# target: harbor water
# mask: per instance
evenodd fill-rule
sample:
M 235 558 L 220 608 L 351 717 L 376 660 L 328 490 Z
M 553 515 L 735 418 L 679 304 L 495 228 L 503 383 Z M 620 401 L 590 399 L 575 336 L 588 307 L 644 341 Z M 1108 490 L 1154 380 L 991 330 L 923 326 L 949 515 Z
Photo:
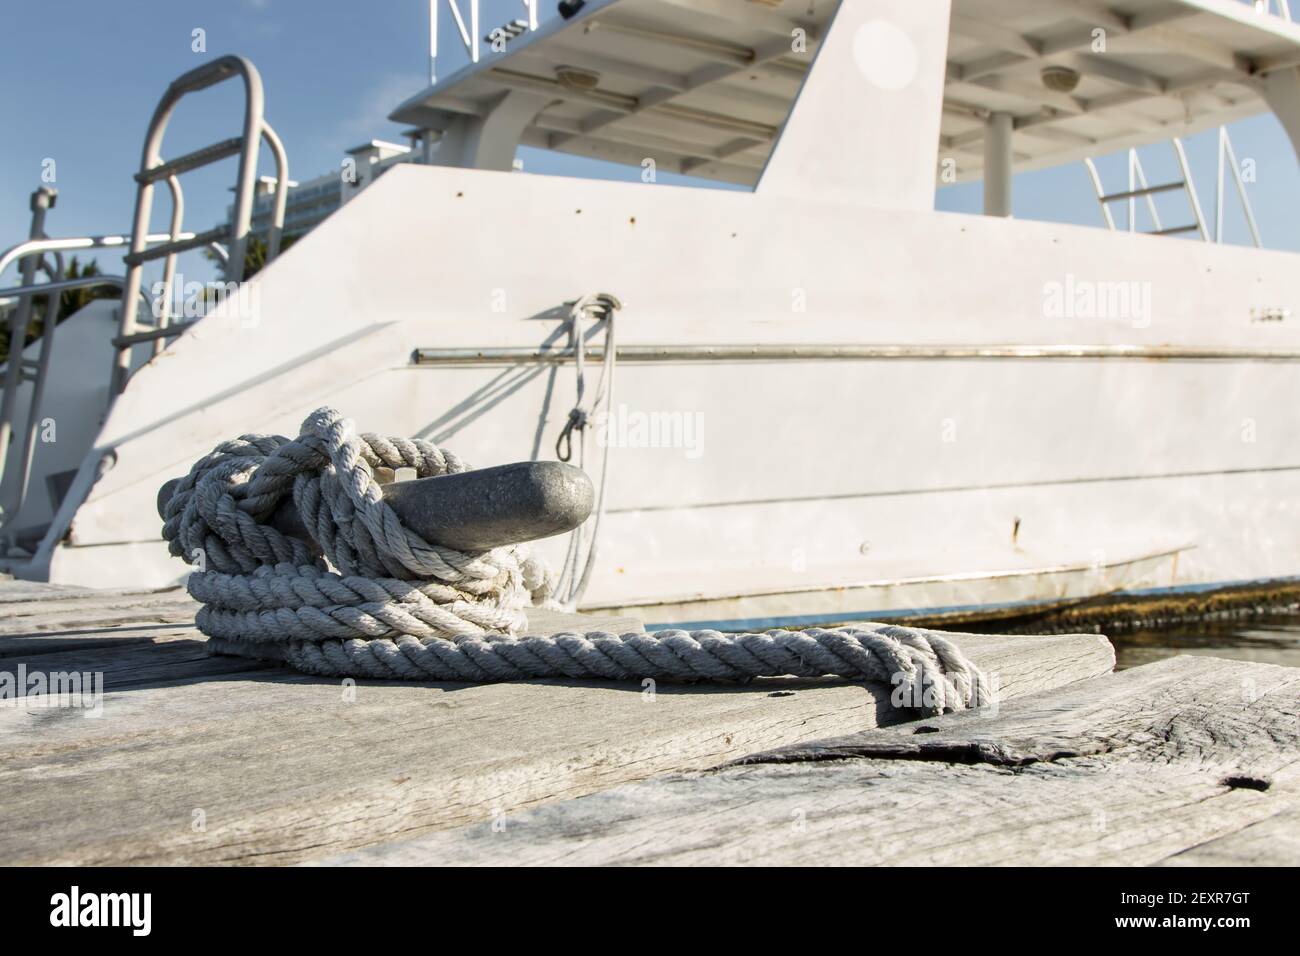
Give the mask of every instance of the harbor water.
M 1108 635 L 1116 648 L 1118 669 L 1130 668 L 1180 654 L 1200 655 L 1287 666 L 1300 666 L 1300 614 L 1289 613 L 1250 620 L 1210 621 L 1157 630 L 1119 632 Z

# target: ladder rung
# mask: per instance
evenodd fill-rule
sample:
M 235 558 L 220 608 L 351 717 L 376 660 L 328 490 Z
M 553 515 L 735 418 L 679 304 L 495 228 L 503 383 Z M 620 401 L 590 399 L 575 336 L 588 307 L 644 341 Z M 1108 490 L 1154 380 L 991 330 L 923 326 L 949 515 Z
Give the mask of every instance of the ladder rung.
M 160 329 L 154 329 L 122 336 L 115 337 L 112 341 L 113 345 L 120 349 L 144 342 L 148 342 L 163 338 L 178 336 L 195 323 L 193 320 L 187 322 L 175 323 Z
M 1101 202 L 1110 202 L 1135 198 L 1182 188 L 1186 185 L 1184 181 L 1176 181 L 1112 194 L 1108 194 L 1101 197 Z
M 1173 227 L 1154 231 L 1150 235 L 1169 235 L 1176 234 L 1199 231 L 1200 227 L 1196 224 Z
M 190 238 L 161 244 L 137 253 L 128 254 L 123 258 L 127 265 L 136 265 L 156 259 L 162 258 L 172 253 L 179 253 L 206 246 L 213 242 L 229 238 L 230 228 L 223 226 L 196 234 Z
M 243 146 L 243 137 L 234 137 L 208 146 L 179 157 L 173 160 L 140 172 L 135 175 L 135 180 L 142 184 L 164 180 L 171 176 L 209 164 L 239 153 Z

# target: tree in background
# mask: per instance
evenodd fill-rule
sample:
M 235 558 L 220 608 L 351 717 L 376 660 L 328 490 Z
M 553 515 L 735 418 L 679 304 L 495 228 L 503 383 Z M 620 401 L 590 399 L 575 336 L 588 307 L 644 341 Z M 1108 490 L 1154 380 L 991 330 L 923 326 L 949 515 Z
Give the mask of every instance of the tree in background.
M 98 299 L 120 299 L 120 289 L 115 286 L 104 285 L 65 290 L 60 294 L 58 316 L 60 323 L 91 302 Z M 43 332 L 46 315 L 47 297 L 43 295 L 33 296 L 31 317 L 26 330 L 26 344 L 37 341 Z M 98 276 L 103 274 L 94 259 L 82 265 L 74 255 L 65 269 L 63 278 L 70 279 Z M 0 326 L 0 362 L 7 362 L 9 354 L 9 325 L 7 319 Z M 15 302 L 9 309 L 18 308 Z
M 268 248 L 266 242 L 261 238 L 255 235 L 250 235 L 245 251 L 244 262 L 244 280 L 250 279 L 265 266 Z M 284 235 L 281 240 L 280 253 L 287 251 L 300 237 L 299 235 Z M 225 268 L 223 264 L 215 252 L 209 248 L 204 251 L 205 258 Z

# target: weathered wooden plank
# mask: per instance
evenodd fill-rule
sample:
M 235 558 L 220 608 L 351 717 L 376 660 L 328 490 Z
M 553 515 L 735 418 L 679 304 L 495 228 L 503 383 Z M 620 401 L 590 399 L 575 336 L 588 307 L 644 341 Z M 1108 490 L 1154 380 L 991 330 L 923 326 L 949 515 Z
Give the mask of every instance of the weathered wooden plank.
M 97 621 L 93 627 L 0 635 L 0 673 L 14 674 L 19 663 L 25 664 L 29 670 L 103 672 L 107 689 L 116 690 L 147 683 L 188 680 L 196 677 L 245 672 L 272 664 L 242 657 L 209 654 L 204 637 L 193 628 L 167 624 L 111 624 L 100 626 Z M 529 614 L 530 630 L 536 633 L 555 633 L 566 630 L 612 630 L 622 633 L 645 630 L 637 618 L 568 614 L 538 608 Z
M 0 637 L 79 629 L 105 629 L 122 625 L 147 623 L 174 624 L 191 624 L 199 605 L 184 590 L 172 589 L 163 591 L 91 592 L 73 599 L 31 600 L 3 606 L 5 615 L 0 621 Z M 577 628 L 618 632 L 645 631 L 642 622 L 635 617 L 602 615 L 576 615 L 536 608 L 528 610 L 529 633 L 547 634 Z
M 0 575 L 0 605 L 12 604 L 17 605 L 34 602 L 65 601 L 75 601 L 80 600 L 93 602 L 116 598 L 128 598 L 134 596 L 146 597 L 152 595 L 178 592 L 178 587 L 145 589 L 135 588 L 121 588 L 105 589 L 22 580 Z M 6 613 L 12 609 L 6 608 Z
M 103 692 L 116 692 L 147 685 L 178 684 L 230 674 L 256 671 L 274 666 L 265 662 L 241 657 L 210 655 L 205 642 L 189 629 L 177 631 L 174 627 L 169 633 L 136 633 L 131 637 L 122 636 L 110 644 L 92 637 L 41 643 L 40 654 L 22 653 L 0 658 L 0 674 L 18 675 L 20 663 L 26 673 L 38 672 L 45 674 L 73 673 L 95 675 Z M 277 675 L 281 672 L 277 667 L 271 675 Z M 36 641 L 24 639 L 29 645 Z
M 159 591 L 137 592 L 91 592 L 87 595 L 0 603 L 6 619 L 10 620 L 33 617 L 42 617 L 70 612 L 87 613 L 96 610 L 108 611 L 126 609 L 181 605 L 188 606 L 192 614 L 197 605 L 184 590 L 170 589 Z
M 146 606 L 112 609 L 94 608 L 71 610 L 41 615 L 32 615 L 0 621 L 0 637 L 78 630 L 105 630 L 115 627 L 149 623 L 185 625 L 193 623 L 196 606 L 193 602 L 185 603 L 172 602 Z
M 103 629 L 117 625 L 140 623 L 191 623 L 198 605 L 183 590 L 176 588 L 157 590 L 110 590 L 76 589 L 36 582 L 18 582 L 0 580 L 0 636 L 80 629 Z
M 102 628 L 97 627 L 48 632 L 34 632 L 15 635 L 0 635 L 0 663 L 7 658 L 20 658 L 30 660 L 40 655 L 74 649 L 85 651 L 150 643 L 155 637 L 170 635 L 195 636 L 192 627 L 174 624 L 135 624 Z
M 1199 866 L 1259 866 L 1263 865 L 1294 866 L 1300 859 L 1300 808 L 1293 808 L 1244 826 L 1239 830 L 1195 846 L 1162 860 L 1159 865 L 1170 867 Z
M 471 863 L 551 864 L 660 863 L 677 864 L 1144 864 L 1192 862 L 1300 863 L 1300 669 L 1181 657 L 1005 703 L 996 717 L 962 714 L 770 752 L 712 773 L 683 775 L 636 784 L 486 822 L 338 857 L 329 862 L 404 864 Z
M 383 842 L 595 791 L 668 771 L 708 767 L 768 747 L 865 728 L 902 719 L 888 703 L 889 688 L 826 680 L 762 680 L 743 687 L 658 685 L 653 691 L 629 684 L 551 681 L 506 685 L 475 685 L 329 681 L 275 669 L 190 683 L 109 692 L 100 719 L 34 708 L 0 710 L 0 790 L 18 797 L 0 802 L 0 857 L 12 863 L 290 862 Z M 959 641 L 975 661 L 998 677 L 1005 698 L 1104 673 L 1113 665 L 1113 650 L 1101 636 L 1014 638 L 973 635 Z

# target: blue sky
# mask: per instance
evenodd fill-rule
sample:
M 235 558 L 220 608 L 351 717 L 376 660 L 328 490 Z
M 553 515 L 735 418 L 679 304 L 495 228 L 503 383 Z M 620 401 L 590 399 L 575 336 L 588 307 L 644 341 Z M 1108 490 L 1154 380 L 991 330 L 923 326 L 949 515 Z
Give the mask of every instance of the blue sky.
M 387 112 L 427 82 L 427 0 L 372 0 L 368 3 L 328 3 L 287 0 L 43 0 L 38 3 L 6 3 L 0 81 L 9 94 L 0 151 L 0 245 L 7 246 L 27 235 L 29 192 L 39 185 L 43 161 L 53 158 L 60 198 L 47 226 L 53 235 L 124 232 L 129 226 L 134 195 L 132 181 L 149 115 L 169 80 L 204 61 L 231 51 L 245 55 L 260 68 L 266 88 L 267 116 L 287 144 L 292 177 L 301 181 L 337 168 L 344 150 L 372 138 L 399 140 L 400 128 L 386 121 Z M 1238 156 L 1255 160 L 1259 180 L 1249 188 L 1266 246 L 1300 251 L 1300 217 L 1295 214 L 1300 182 L 1295 154 L 1275 118 L 1263 115 L 1231 127 Z M 1016 216 L 1100 225 L 1101 219 L 1082 165 L 1017 176 L 1014 209 Z M 164 155 L 175 155 L 236 133 L 242 102 L 233 83 L 185 99 L 169 129 Z M 205 229 L 223 220 L 234 177 L 234 160 L 185 176 L 187 227 Z M 637 179 L 640 172 L 527 149 L 522 154 L 528 171 Z M 1201 134 L 1187 143 L 1208 216 L 1213 202 L 1214 134 Z M 939 209 L 978 213 L 981 187 L 975 184 L 939 190 Z M 1168 146 L 1153 146 L 1146 161 L 1152 179 L 1171 178 L 1175 170 Z M 459 43 L 444 11 L 442 76 L 453 69 Z M 517 15 L 517 0 L 483 0 L 485 23 Z M 1168 225 L 1189 220 L 1181 193 L 1161 199 Z M 1117 189 L 1125 178 L 1121 156 L 1103 161 L 1102 174 Z M 1244 241 L 1246 235 L 1234 202 L 1229 201 L 1228 240 Z M 206 278 L 207 263 L 182 261 L 182 271 Z M 194 29 L 205 30 L 207 53 L 192 51 Z M 155 227 L 162 228 L 168 203 L 155 202 Z M 105 271 L 118 271 L 117 255 L 100 254 Z M 660 182 L 681 181 L 665 174 Z

